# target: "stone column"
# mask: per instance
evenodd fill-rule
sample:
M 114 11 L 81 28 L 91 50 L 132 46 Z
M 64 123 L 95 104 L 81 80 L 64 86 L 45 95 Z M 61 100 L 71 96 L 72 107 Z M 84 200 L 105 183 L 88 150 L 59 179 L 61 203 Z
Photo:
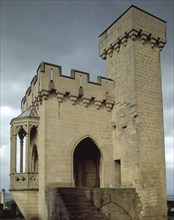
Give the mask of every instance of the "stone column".
M 30 162 L 30 156 L 29 152 L 30 146 L 30 130 L 28 125 L 28 127 L 26 137 L 26 149 L 25 164 L 25 172 L 30 172 L 30 164 L 29 166 Z
M 16 173 L 16 164 L 17 150 L 17 134 L 13 134 L 12 137 L 11 154 L 12 160 L 11 165 L 12 173 Z
M 5 210 L 5 189 L 2 189 L 1 192 L 1 204 L 3 204 L 3 210 Z
M 20 141 L 20 171 L 22 174 L 23 170 L 23 138 L 21 138 Z

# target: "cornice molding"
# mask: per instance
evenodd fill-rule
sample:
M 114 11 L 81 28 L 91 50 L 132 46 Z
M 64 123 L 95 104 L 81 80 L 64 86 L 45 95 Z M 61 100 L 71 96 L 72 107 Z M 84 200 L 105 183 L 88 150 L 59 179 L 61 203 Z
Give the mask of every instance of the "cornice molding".
M 114 52 L 116 51 L 118 53 L 120 52 L 120 48 L 122 47 L 126 47 L 128 43 L 129 40 L 135 41 L 137 40 L 141 40 L 142 44 L 145 44 L 150 43 L 152 49 L 156 47 L 160 49 L 160 51 L 162 50 L 166 42 L 165 42 L 159 38 L 158 38 L 154 36 L 150 33 L 144 32 L 146 31 L 132 29 L 128 32 L 126 32 L 113 43 L 109 46 L 104 49 L 102 55 L 101 53 L 101 58 L 105 60 L 108 57 L 106 56 L 112 57 Z

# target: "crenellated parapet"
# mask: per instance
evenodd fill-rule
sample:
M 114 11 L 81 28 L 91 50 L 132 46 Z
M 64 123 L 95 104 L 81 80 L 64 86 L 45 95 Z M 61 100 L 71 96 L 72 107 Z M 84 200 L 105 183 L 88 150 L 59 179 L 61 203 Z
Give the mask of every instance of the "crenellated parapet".
M 114 52 L 119 53 L 120 49 L 126 47 L 129 41 L 135 41 L 139 40 L 143 45 L 148 44 L 153 48 L 157 48 L 161 51 L 164 46 L 166 42 L 166 38 L 165 21 L 162 20 L 151 15 L 146 12 L 143 13 L 143 11 L 136 8 L 137 7 L 133 7 L 129 9 L 110 26 L 99 36 L 99 54 L 103 60 L 107 58 L 107 56 L 112 57 L 112 56 Z
M 21 102 L 22 108 L 22 112 L 32 106 L 38 107 L 45 100 L 49 99 L 49 97 L 54 95 L 61 104 L 65 99 L 69 99 L 72 105 L 82 102 L 84 107 L 88 107 L 90 105 L 95 105 L 96 109 L 100 109 L 103 105 L 108 112 L 112 109 L 114 102 L 114 98 L 112 92 L 114 88 L 114 81 L 110 79 L 99 76 L 97 83 L 93 82 L 90 82 L 89 74 L 76 70 L 71 70 L 71 76 L 66 76 L 61 74 L 61 67 L 53 64 L 42 62 L 38 68 L 37 73 L 32 80 L 30 86 L 27 90 L 25 95 Z

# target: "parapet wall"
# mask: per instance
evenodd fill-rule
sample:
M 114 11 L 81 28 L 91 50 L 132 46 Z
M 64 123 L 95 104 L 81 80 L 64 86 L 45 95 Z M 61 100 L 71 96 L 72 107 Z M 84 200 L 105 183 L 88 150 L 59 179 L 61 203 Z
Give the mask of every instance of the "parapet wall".
M 49 95 L 52 94 L 56 95 L 59 102 L 62 102 L 65 96 L 69 98 L 73 105 L 76 103 L 78 99 L 82 99 L 81 100 L 86 108 L 90 102 L 93 102 L 98 110 L 103 103 L 109 112 L 112 107 L 114 102 L 114 98 L 112 94 L 114 87 L 114 81 L 110 79 L 99 76 L 97 83 L 93 82 L 90 82 L 89 74 L 76 70 L 71 70 L 71 76 L 66 76 L 61 74 L 61 67 L 53 64 L 42 62 L 37 69 L 37 73 L 32 80 L 30 86 L 27 90 L 21 102 L 22 111 L 24 111 L 30 107 L 34 106 L 38 107 L 42 102 L 44 100 L 48 99 Z

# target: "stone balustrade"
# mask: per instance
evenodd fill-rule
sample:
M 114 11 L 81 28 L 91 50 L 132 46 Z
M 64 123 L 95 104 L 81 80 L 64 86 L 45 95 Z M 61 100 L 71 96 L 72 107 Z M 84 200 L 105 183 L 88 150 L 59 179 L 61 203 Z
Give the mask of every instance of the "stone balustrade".
M 38 188 L 38 173 L 13 173 L 15 174 L 11 174 L 11 179 L 10 190 L 19 190 L 17 189 L 21 190 L 24 189 L 29 190 L 27 189 L 37 190 Z

